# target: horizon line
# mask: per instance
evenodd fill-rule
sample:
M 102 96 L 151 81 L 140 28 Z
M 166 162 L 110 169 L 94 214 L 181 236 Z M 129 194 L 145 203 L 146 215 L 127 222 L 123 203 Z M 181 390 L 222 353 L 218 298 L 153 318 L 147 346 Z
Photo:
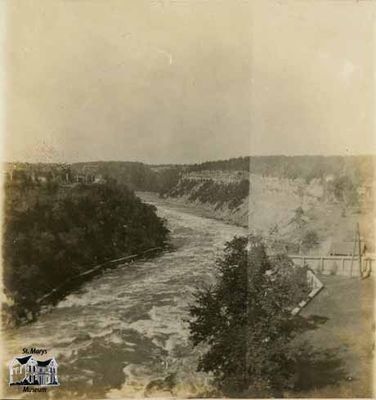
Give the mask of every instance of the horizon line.
M 182 165 L 180 166 L 189 165 L 201 164 L 209 162 L 214 162 L 227 161 L 235 159 L 250 157 L 261 157 L 259 158 L 268 157 L 321 157 L 325 158 L 336 157 L 376 157 L 376 153 L 362 153 L 360 154 L 259 154 L 245 155 L 233 156 L 226 158 L 220 158 L 201 161 L 179 162 L 163 162 L 157 163 L 138 160 L 126 160 L 112 159 L 106 160 L 98 159 L 92 160 L 70 161 L 31 161 L 9 160 L 2 160 L 1 163 L 6 164 L 14 163 L 31 164 L 69 164 L 92 163 L 105 163 L 118 162 L 139 163 L 151 166 Z

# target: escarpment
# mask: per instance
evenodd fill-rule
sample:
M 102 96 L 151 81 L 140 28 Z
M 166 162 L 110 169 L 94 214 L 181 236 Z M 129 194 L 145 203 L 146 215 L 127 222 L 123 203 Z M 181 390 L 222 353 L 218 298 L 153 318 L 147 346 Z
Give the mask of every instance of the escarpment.
M 177 184 L 163 196 L 179 203 L 193 206 L 204 211 L 210 217 L 220 219 L 227 222 L 243 226 L 248 226 L 248 205 L 250 186 L 248 176 L 242 172 L 234 173 L 228 173 L 216 171 L 202 171 L 199 173 L 184 173 Z
M 346 180 L 330 175 L 308 181 L 301 178 L 285 178 L 251 173 L 244 171 L 201 170 L 182 174 L 177 184 L 164 194 L 164 197 L 177 203 L 192 206 L 203 212 L 209 217 L 218 219 L 234 224 L 248 227 L 251 232 L 297 244 L 304 242 L 304 238 L 314 238 L 324 249 L 330 245 L 328 240 L 349 240 L 354 228 L 359 221 L 366 232 L 372 232 L 374 222 L 371 216 L 373 205 L 373 195 L 365 195 L 363 186 L 353 187 Z

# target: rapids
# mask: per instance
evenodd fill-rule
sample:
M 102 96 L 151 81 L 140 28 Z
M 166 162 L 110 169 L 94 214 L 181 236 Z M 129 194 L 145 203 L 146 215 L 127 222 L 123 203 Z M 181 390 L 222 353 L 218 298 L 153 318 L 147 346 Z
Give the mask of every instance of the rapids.
M 201 349 L 193 349 L 188 339 L 188 306 L 192 301 L 192 293 L 198 285 L 213 281 L 215 274 L 214 264 L 225 243 L 235 235 L 245 234 L 245 229 L 195 215 L 180 208 L 175 208 L 153 199 L 159 216 L 166 219 L 174 249 L 151 259 L 122 265 L 115 269 L 109 270 L 84 284 L 80 289 L 70 294 L 53 308 L 42 313 L 37 321 L 7 333 L 3 337 L 7 360 L 22 354 L 22 349 L 31 347 L 48 349 L 47 357 L 56 357 L 60 387 L 49 388 L 46 396 L 55 398 L 75 396 L 103 398 L 139 397 L 161 393 L 165 396 L 203 395 L 210 387 L 210 376 L 195 371 Z M 14 397 L 22 396 L 21 390 L 11 386 L 5 395 Z M 8 370 L 4 370 L 4 377 L 7 381 Z

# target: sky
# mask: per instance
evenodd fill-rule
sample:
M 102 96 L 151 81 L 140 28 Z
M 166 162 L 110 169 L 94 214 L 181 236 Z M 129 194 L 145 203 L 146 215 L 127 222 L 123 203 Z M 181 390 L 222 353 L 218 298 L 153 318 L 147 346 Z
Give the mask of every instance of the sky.
M 10 161 L 46 162 L 108 160 L 142 161 L 149 163 L 186 163 L 256 154 L 353 154 L 376 153 L 374 102 L 375 21 L 374 2 L 368 1 L 189 0 L 10 0 L 5 2 L 6 11 L 5 62 L 5 88 L 4 159 Z

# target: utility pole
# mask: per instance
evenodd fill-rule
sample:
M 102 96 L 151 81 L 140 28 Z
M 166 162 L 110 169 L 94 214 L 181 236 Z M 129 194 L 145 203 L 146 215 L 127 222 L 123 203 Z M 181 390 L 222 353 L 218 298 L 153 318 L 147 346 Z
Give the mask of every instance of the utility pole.
M 250 303 L 249 294 L 249 289 L 251 284 L 250 280 L 252 279 L 251 276 L 252 272 L 251 269 L 252 268 L 251 263 L 251 256 L 254 244 L 251 240 L 252 240 L 249 235 L 246 249 L 247 251 L 247 263 L 246 268 L 247 272 L 246 281 L 246 313 L 245 336 L 245 360 L 244 367 L 245 365 L 244 378 L 244 383 L 248 384 L 248 376 L 250 364 L 249 340 L 251 311 L 249 301 Z
M 355 231 L 353 246 L 353 248 L 351 256 L 351 262 L 350 273 L 350 277 L 352 276 L 353 266 L 355 256 L 357 240 L 357 232 Z
M 363 271 L 362 270 L 362 250 L 361 241 L 360 232 L 359 221 L 357 224 L 357 231 L 356 235 L 358 244 L 358 250 L 359 264 L 360 278 L 362 278 Z

